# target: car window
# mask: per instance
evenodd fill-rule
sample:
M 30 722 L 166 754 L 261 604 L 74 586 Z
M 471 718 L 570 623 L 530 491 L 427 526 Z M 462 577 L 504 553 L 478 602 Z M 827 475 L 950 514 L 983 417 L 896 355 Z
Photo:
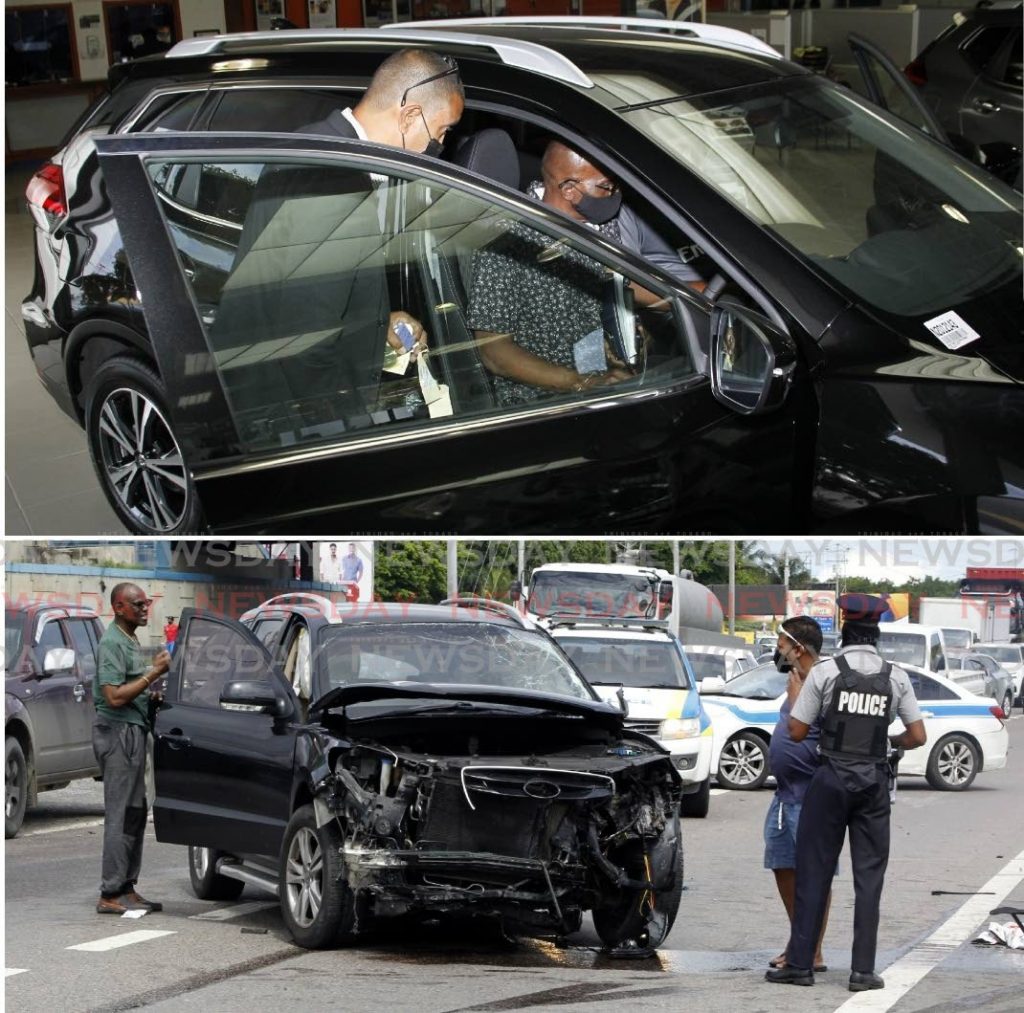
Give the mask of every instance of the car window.
M 253 633 L 272 654 L 277 644 L 278 637 L 285 620 L 283 618 L 277 618 L 257 620 L 253 626 Z
M 912 688 L 918 701 L 955 700 L 959 698 L 953 690 L 933 679 L 913 672 L 908 673 Z
M 548 637 L 535 632 L 483 623 L 390 623 L 377 625 L 335 626 L 323 630 L 314 661 L 314 698 L 342 685 L 381 681 L 430 684 L 481 685 L 592 699 L 592 692 Z
M 162 94 L 155 97 L 135 119 L 130 128 L 134 131 L 184 131 L 188 130 L 206 95 L 206 89 L 179 93 Z
M 75 652 L 79 673 L 83 679 L 91 680 L 96 672 L 96 661 L 93 642 L 90 632 L 92 621 L 87 619 L 72 619 L 66 620 L 66 626 L 71 638 L 71 645 Z
M 963 43 L 959 50 L 975 70 L 984 70 L 1000 50 L 1008 32 L 1006 26 L 992 26 L 982 27 Z
M 591 684 L 617 684 L 639 688 L 690 689 L 690 683 L 678 652 L 673 643 L 665 641 L 627 641 L 622 639 L 566 637 L 556 638 L 564 651 Z
M 929 666 L 931 671 L 942 671 L 947 667 L 942 645 L 937 638 L 933 638 L 930 643 L 930 662 Z
M 726 660 L 724 656 L 686 651 L 696 680 L 700 683 L 706 677 L 717 677 L 725 680 L 727 676 Z
M 357 168 L 317 159 L 308 163 L 283 158 L 279 163 L 151 161 L 153 183 L 202 319 L 210 349 L 242 439 L 250 450 L 280 449 L 444 422 L 452 418 L 504 412 L 555 402 L 575 402 L 609 393 L 609 387 L 552 390 L 515 383 L 484 365 L 485 344 L 507 338 L 515 316 L 515 341 L 546 360 L 583 374 L 620 368 L 618 391 L 644 389 L 697 376 L 689 351 L 707 320 L 703 310 L 676 300 L 674 290 L 644 279 L 642 285 L 662 298 L 657 306 L 635 307 L 625 277 L 583 250 L 579 242 L 486 199 L 442 184 L 396 175 L 379 184 Z M 407 338 L 389 326 L 391 311 L 400 309 L 415 318 L 426 331 L 429 352 L 414 362 L 403 345 Z
M 771 700 L 776 698 L 785 690 L 789 674 L 778 672 L 774 665 L 762 665 L 739 675 L 728 683 L 724 691 L 725 695 L 742 697 L 750 699 L 760 699 Z
M 357 103 L 363 89 L 349 89 L 283 87 L 279 85 L 265 88 L 230 88 L 221 92 L 205 129 L 251 132 L 293 132 L 324 119 L 332 112 Z
M 981 169 L 972 166 L 851 91 L 810 76 L 789 77 L 730 91 L 727 98 L 716 92 L 693 96 L 674 95 L 672 84 L 638 72 L 625 75 L 595 73 L 596 97 L 616 109 L 622 117 L 799 255 L 855 295 L 881 310 L 904 317 L 931 314 L 988 292 L 1019 274 L 1020 198 Z
M 180 686 L 178 694 L 180 702 L 205 707 L 220 708 L 220 692 L 226 684 L 233 681 L 264 681 L 270 678 L 269 668 L 265 655 L 235 628 L 210 620 L 195 618 L 189 624 L 180 666 Z
M 879 654 L 884 658 L 897 664 L 904 663 L 934 669 L 934 645 L 928 653 L 926 638 L 918 633 L 906 633 L 882 631 L 876 646 Z
M 66 646 L 63 634 L 58 620 L 50 620 L 44 624 L 35 649 L 39 670 L 42 671 L 47 651 L 54 648 L 62 648 Z
M 1009 39 L 1003 51 L 1005 55 L 1005 63 L 1001 60 L 990 69 L 995 70 L 998 66 L 998 79 L 1004 84 L 1018 90 L 1022 89 L 1022 64 L 1021 53 L 1022 31 L 1018 28 L 1010 33 Z

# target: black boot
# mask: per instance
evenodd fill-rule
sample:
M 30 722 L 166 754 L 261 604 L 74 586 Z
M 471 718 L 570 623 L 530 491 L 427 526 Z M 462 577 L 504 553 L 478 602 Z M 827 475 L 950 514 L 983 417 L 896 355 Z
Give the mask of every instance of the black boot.
M 814 975 L 812 970 L 787 966 L 774 970 L 769 970 L 765 975 L 765 980 L 769 982 L 805 986 L 810 986 L 814 984 Z
M 861 972 L 853 971 L 850 976 L 848 988 L 852 992 L 856 992 L 868 990 L 881 989 L 885 987 L 884 979 L 872 972 Z

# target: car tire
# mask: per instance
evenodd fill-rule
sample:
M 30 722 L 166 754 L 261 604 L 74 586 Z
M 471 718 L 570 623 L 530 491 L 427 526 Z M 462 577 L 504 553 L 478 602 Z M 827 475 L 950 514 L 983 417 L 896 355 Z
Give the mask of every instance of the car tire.
M 195 485 L 170 421 L 167 395 L 159 375 L 148 363 L 128 355 L 109 359 L 91 376 L 86 389 L 85 427 L 91 458 L 103 491 L 120 520 L 135 534 L 162 535 L 194 533 L 201 528 L 201 512 Z
M 681 796 L 680 814 L 684 817 L 693 818 L 704 818 L 708 815 L 710 800 L 710 775 L 701 784 L 698 792 Z
M 1011 715 L 1013 704 L 1013 693 L 1012 689 L 1008 689 L 1005 693 L 1001 707 L 1005 715 L 1008 719 Z
M 6 737 L 5 758 L 5 840 L 15 837 L 21 829 L 27 805 L 29 785 L 28 769 L 23 750 L 18 740 L 13 737 Z
M 655 893 L 624 888 L 611 890 L 607 902 L 595 907 L 592 913 L 595 930 L 605 947 L 614 948 L 634 943 L 641 947 L 656 948 L 662 944 L 672 928 L 678 911 L 684 886 L 685 865 L 682 838 L 677 819 L 664 833 L 674 832 L 678 843 L 675 875 L 672 887 Z M 631 841 L 608 856 L 634 879 L 647 879 L 647 874 L 643 847 L 640 841 Z
M 932 751 L 927 764 L 926 777 L 931 787 L 937 790 L 954 791 L 963 791 L 970 787 L 976 776 L 981 763 L 979 751 L 973 742 L 962 734 L 952 734 L 939 741 Z
M 189 846 L 188 852 L 190 880 L 194 894 L 201 900 L 235 900 L 240 896 L 244 888 L 244 882 L 216 873 L 216 862 L 224 853 L 209 848 Z
M 734 790 L 756 790 L 762 787 L 769 774 L 768 744 L 759 736 L 751 732 L 741 732 L 730 739 L 723 747 L 720 755 L 717 774 L 717 780 L 722 787 Z
M 286 830 L 280 859 L 279 878 L 280 901 L 284 922 L 298 945 L 311 949 L 318 949 L 348 942 L 355 936 L 359 919 L 355 896 L 348 886 L 341 851 L 342 837 L 334 821 L 318 828 L 313 805 L 305 805 L 295 811 Z

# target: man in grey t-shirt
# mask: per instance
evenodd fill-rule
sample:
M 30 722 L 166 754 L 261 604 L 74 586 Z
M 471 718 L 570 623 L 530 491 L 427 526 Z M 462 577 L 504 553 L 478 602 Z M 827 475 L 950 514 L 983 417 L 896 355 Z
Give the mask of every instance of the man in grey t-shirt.
M 808 788 L 797 833 L 795 903 L 786 967 L 767 972 L 766 979 L 776 983 L 814 985 L 812 963 L 835 865 L 849 828 L 855 895 L 854 937 L 849 988 L 854 991 L 882 988 L 885 982 L 874 973 L 880 900 L 889 850 L 890 812 L 887 761 L 889 744 L 906 749 L 922 746 L 926 740 L 922 716 L 906 673 L 885 661 L 877 654 L 878 617 L 887 607 L 886 602 L 868 595 L 846 594 L 838 600 L 844 614 L 843 649 L 813 668 L 790 714 L 789 734 L 796 742 L 804 739 L 817 719 L 821 721 L 819 748 L 823 759 Z M 889 740 L 888 726 L 897 715 L 906 729 Z

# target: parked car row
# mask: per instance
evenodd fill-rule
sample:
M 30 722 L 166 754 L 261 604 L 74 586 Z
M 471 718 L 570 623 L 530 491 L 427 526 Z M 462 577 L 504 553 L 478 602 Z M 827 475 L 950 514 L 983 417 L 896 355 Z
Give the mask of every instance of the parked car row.
M 635 530 L 744 532 L 755 514 L 762 532 L 1018 531 L 1024 515 L 1024 418 L 1020 195 L 968 161 L 852 92 L 785 60 L 751 35 L 689 23 L 678 36 L 589 25 L 478 19 L 367 30 L 257 33 L 186 40 L 161 56 L 111 67 L 108 88 L 61 152 L 34 177 L 27 193 L 35 228 L 35 278 L 22 309 L 28 345 L 42 383 L 58 405 L 84 427 L 100 483 L 123 525 L 140 534 L 269 529 L 283 535 L 333 530 L 581 533 Z M 500 403 L 475 349 L 463 268 L 508 227 L 532 229 L 548 250 L 569 251 L 611 278 L 662 295 L 664 309 L 622 307 L 626 324 L 645 333 L 633 376 L 613 387 L 543 395 L 513 410 Z M 258 178 L 284 167 L 328 187 L 385 175 L 402 194 L 386 224 L 389 270 L 432 340 L 425 368 L 450 391 L 450 410 L 432 412 L 413 386 L 375 375 L 352 389 L 336 375 L 346 324 L 320 320 L 307 294 L 356 283 L 364 217 L 311 192 L 284 201 L 265 249 L 239 251 Z M 411 44 L 456 58 L 467 104 L 452 146 L 500 129 L 513 146 L 500 181 L 447 159 L 294 132 L 357 100 L 382 59 Z M 573 143 L 620 182 L 626 201 L 710 283 L 700 295 L 525 193 L 551 136 Z M 276 243 L 318 201 L 301 272 Z M 292 313 L 254 314 L 255 297 Z

